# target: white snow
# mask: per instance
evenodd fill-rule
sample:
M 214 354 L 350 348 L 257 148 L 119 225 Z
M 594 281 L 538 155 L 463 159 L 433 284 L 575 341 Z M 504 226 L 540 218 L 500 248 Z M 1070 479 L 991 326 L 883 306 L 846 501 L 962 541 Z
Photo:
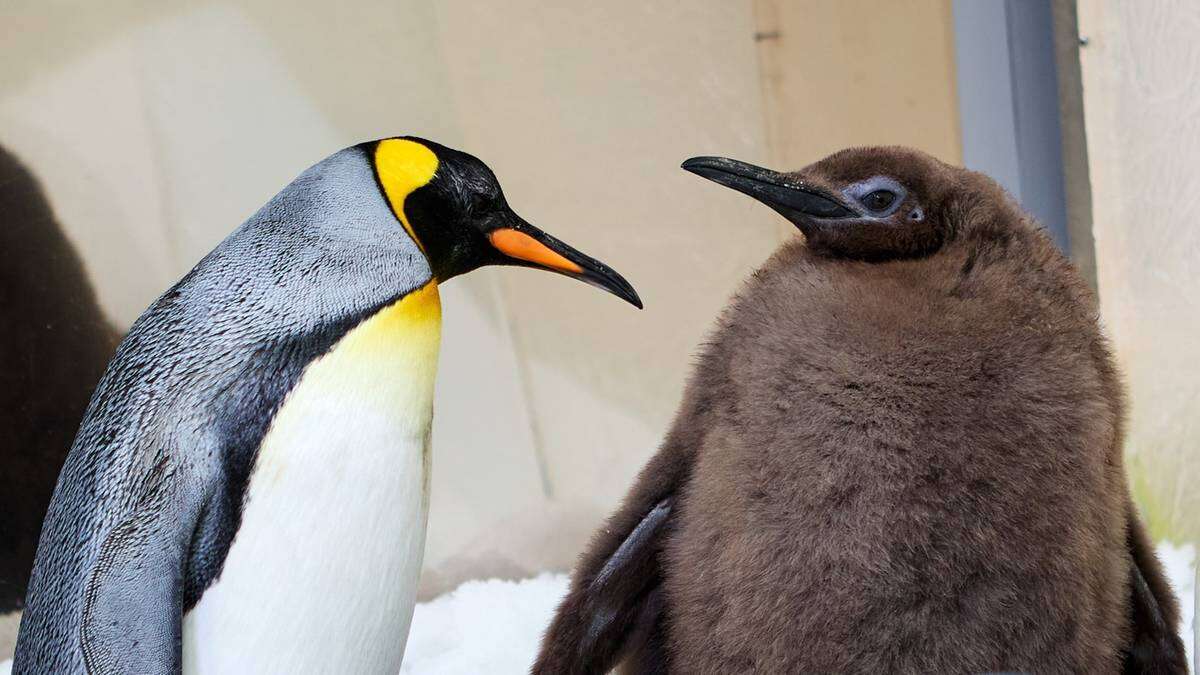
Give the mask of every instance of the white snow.
M 500 675 L 526 673 L 536 654 L 541 637 L 559 601 L 567 590 L 568 580 L 564 574 L 545 574 L 522 581 L 483 580 L 466 582 L 453 591 L 416 607 L 401 675 L 454 675 L 486 672 Z M 1193 544 L 1175 546 L 1163 542 L 1157 550 L 1179 598 L 1183 617 L 1182 632 L 1190 654 L 1189 661 L 1194 664 L 1194 628 L 1196 601 L 1195 574 L 1197 550 Z M 9 675 L 11 661 L 0 663 L 0 675 Z
M 1196 659 L 1196 646 L 1195 641 L 1197 630 L 1196 622 L 1197 594 L 1196 582 L 1197 558 L 1197 548 L 1192 544 L 1177 546 L 1162 541 L 1157 548 L 1157 552 L 1179 600 L 1181 612 L 1181 631 L 1189 656 L 1189 661 L 1195 673 L 1200 673 L 1200 666 Z
M 547 628 L 558 603 L 568 590 L 567 575 L 544 573 L 534 578 L 516 582 L 496 580 L 468 581 L 451 592 L 416 607 L 401 670 L 401 675 L 457 675 L 527 673 L 536 655 L 543 632 Z

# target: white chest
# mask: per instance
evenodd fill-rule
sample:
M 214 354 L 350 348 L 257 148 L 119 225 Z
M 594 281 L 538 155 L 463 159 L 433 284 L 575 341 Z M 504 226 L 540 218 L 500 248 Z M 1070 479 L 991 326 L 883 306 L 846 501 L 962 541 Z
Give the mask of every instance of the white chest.
M 401 664 L 421 566 L 429 499 L 429 434 L 439 334 L 436 286 L 430 285 L 384 310 L 347 334 L 327 355 L 310 365 L 275 417 L 261 447 L 250 481 L 240 527 L 218 578 L 184 620 L 183 645 L 185 673 L 397 673 Z

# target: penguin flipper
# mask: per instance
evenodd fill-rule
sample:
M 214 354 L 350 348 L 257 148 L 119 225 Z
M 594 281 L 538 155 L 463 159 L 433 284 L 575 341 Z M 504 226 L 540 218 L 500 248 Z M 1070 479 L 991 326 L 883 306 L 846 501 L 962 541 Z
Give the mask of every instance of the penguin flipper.
M 190 528 L 166 500 L 152 499 L 129 515 L 111 530 L 102 545 L 86 587 L 80 635 L 85 665 L 89 675 L 131 675 L 137 673 L 181 674 L 183 577 L 186 564 L 183 545 Z
M 1179 633 L 1179 613 L 1178 604 L 1132 503 L 1129 507 L 1127 543 L 1131 557 L 1130 580 L 1130 614 L 1132 622 L 1129 650 L 1125 653 L 1123 672 L 1127 675 L 1188 673 L 1186 654 Z
M 661 576 L 659 568 L 660 539 L 667 529 L 672 508 L 671 498 L 666 498 L 654 505 L 628 534 L 594 574 L 582 568 L 577 570 L 571 590 L 558 609 L 555 619 L 546 635 L 534 673 L 578 673 L 607 672 L 613 663 L 627 656 L 643 665 L 634 672 L 653 672 L 652 664 L 659 660 L 653 652 L 654 635 L 660 632 L 661 604 Z
M 568 673 L 605 673 L 622 660 L 636 673 L 666 672 L 666 654 L 663 644 L 662 549 L 672 527 L 676 495 L 690 469 L 691 453 L 668 442 L 643 470 L 620 510 L 599 530 L 574 571 L 571 589 L 560 605 L 544 639 L 533 673 L 546 675 Z

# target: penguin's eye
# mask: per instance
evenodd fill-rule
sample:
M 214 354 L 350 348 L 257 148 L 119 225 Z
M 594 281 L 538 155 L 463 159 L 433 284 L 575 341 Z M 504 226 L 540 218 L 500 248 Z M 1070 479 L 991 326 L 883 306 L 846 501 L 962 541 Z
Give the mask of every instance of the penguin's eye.
M 884 211 L 891 207 L 895 201 L 897 197 L 896 193 L 889 190 L 881 189 L 873 191 L 862 197 L 860 201 L 868 210 L 876 212 Z

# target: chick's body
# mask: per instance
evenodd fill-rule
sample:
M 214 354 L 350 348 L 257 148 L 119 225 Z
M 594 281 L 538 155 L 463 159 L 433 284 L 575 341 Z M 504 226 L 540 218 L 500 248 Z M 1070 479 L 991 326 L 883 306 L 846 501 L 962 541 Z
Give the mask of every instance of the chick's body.
M 595 535 L 545 640 L 535 673 L 597 673 L 619 663 L 629 672 L 716 673 L 1185 673 L 1176 603 L 1132 505 L 1122 462 L 1123 397 L 1113 360 L 1099 327 L 1095 295 L 1042 229 L 991 179 L 908 148 L 849 148 L 797 172 L 782 173 L 723 158 L 694 158 L 683 168 L 756 198 L 796 224 L 805 240 L 785 246 L 752 277 L 721 318 L 686 389 L 674 425 L 618 510 Z
M 1113 672 L 1119 655 L 1095 646 L 1122 644 L 1127 571 L 1119 432 L 1121 405 L 1111 361 L 1094 319 L 1095 306 L 1083 284 L 1043 235 L 1031 230 L 927 260 L 848 264 L 814 257 L 800 244 L 784 249 L 754 277 L 724 317 L 696 385 L 712 389 L 690 481 L 678 504 L 678 532 L 667 543 L 665 590 L 671 600 L 669 628 L 680 672 L 951 672 L 1036 664 L 1059 671 Z

